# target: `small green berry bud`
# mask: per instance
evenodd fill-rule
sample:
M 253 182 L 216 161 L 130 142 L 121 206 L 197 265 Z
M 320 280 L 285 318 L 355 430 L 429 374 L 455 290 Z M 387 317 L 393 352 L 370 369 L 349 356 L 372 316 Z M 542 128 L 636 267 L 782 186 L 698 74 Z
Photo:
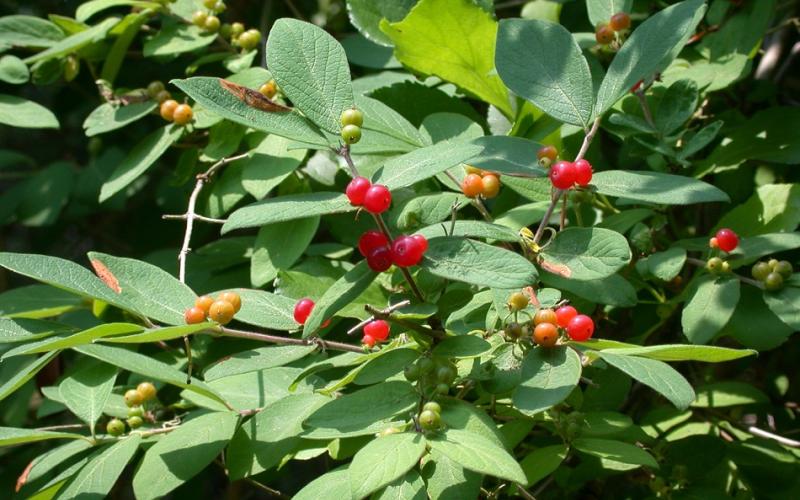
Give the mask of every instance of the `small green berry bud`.
M 433 401 L 428 401 L 423 407 L 423 411 L 432 411 L 439 414 L 441 413 L 441 407 L 437 402 Z
M 342 112 L 340 120 L 342 127 L 346 127 L 348 125 L 354 125 L 360 128 L 363 124 L 363 113 L 359 110 L 355 108 L 350 108 Z
M 706 269 L 710 272 L 716 274 L 720 272 L 722 267 L 723 261 L 720 257 L 712 257 L 707 261 L 706 265 Z
M 439 428 L 441 424 L 441 419 L 439 413 L 428 410 L 422 411 L 419 416 L 419 423 L 423 430 L 435 430 Z
M 122 435 L 125 431 L 125 425 L 120 419 L 114 418 L 108 422 L 106 429 L 107 433 L 112 436 L 117 436 Z
M 752 277 L 760 281 L 764 281 L 769 274 L 772 270 L 767 262 L 758 262 L 752 266 L 751 273 Z
M 142 417 L 134 416 L 127 419 L 127 423 L 128 425 L 131 429 L 135 429 L 140 427 L 143 425 L 143 421 Z
M 361 127 L 354 125 L 347 125 L 342 128 L 341 135 L 344 142 L 349 145 L 354 144 L 360 141 L 361 137 Z
M 783 260 L 777 263 L 773 271 L 781 275 L 784 279 L 788 279 L 793 273 L 793 268 L 790 262 Z
M 771 272 L 764 281 L 765 288 L 769 291 L 777 291 L 783 288 L 784 282 L 783 278 L 780 273 L 775 272 Z

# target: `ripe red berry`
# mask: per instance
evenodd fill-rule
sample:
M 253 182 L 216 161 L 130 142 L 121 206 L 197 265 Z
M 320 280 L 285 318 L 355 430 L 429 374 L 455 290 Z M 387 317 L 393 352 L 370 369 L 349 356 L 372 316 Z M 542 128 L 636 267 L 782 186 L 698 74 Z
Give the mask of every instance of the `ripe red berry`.
M 574 162 L 576 173 L 575 182 L 581 186 L 587 186 L 591 181 L 593 174 L 593 170 L 591 164 L 586 160 L 582 159 Z
M 386 340 L 389 336 L 390 330 L 389 324 L 383 320 L 374 320 L 367 324 L 363 327 L 364 335 L 365 337 L 369 336 L 379 342 Z
M 554 146 L 550 145 L 546 145 L 539 149 L 537 153 L 537 160 L 543 160 L 541 159 L 546 158 L 554 162 L 558 155 L 558 151 Z
M 580 314 L 574 317 L 570 320 L 566 328 L 567 333 L 572 340 L 577 341 L 585 341 L 592 337 L 594 330 L 594 321 L 588 316 Z
M 294 313 L 294 317 L 295 321 L 302 325 L 304 324 L 310 315 L 315 305 L 314 301 L 309 298 L 304 298 L 295 303 Z
M 424 252 L 423 247 L 417 240 L 410 236 L 402 235 L 392 243 L 391 252 L 392 261 L 397 265 L 401 267 L 407 267 L 415 265 L 420 261 Z
M 358 243 L 359 252 L 366 257 L 374 248 L 389 246 L 389 239 L 381 232 L 376 230 L 369 230 L 362 234 Z
M 346 194 L 351 204 L 355 206 L 361 206 L 364 202 L 365 196 L 370 187 L 372 186 L 370 181 L 364 177 L 359 176 L 352 179 L 346 188 Z
M 478 174 L 471 173 L 471 174 L 466 175 L 461 184 L 461 189 L 465 196 L 472 198 L 476 197 L 482 193 L 484 188 L 483 181 L 482 177 Z
M 726 252 L 730 252 L 737 248 L 739 241 L 739 237 L 733 230 L 726 228 L 718 230 L 715 236 L 720 250 Z
M 631 23 L 630 16 L 624 12 L 620 12 L 613 15 L 609 22 L 609 27 L 615 31 L 619 31 L 624 30 L 629 28 Z
M 368 266 L 374 271 L 379 272 L 385 271 L 391 267 L 392 263 L 392 252 L 388 246 L 381 247 L 378 247 L 369 252 L 366 258 Z
M 597 28 L 595 35 L 597 42 L 602 45 L 606 45 L 611 43 L 614 39 L 615 34 L 613 29 L 607 25 L 602 25 Z
M 187 324 L 195 324 L 202 323 L 205 319 L 206 313 L 200 308 L 195 306 L 185 310 L 184 317 Z
M 379 214 L 387 210 L 391 204 L 392 197 L 390 192 L 386 186 L 382 185 L 373 185 L 366 191 L 363 202 L 363 205 L 367 211 L 373 214 Z
M 631 93 L 633 93 L 637 92 L 643 83 L 643 80 L 640 80 L 632 86 L 630 90 Z
M 566 161 L 559 161 L 551 167 L 549 175 L 552 185 L 558 189 L 565 190 L 571 188 L 575 181 L 577 172 L 574 164 Z
M 555 310 L 557 322 L 560 327 L 565 328 L 573 318 L 577 316 L 578 312 L 574 307 L 570 306 L 562 306 Z
M 368 347 L 372 347 L 376 344 L 376 339 L 369 335 L 365 334 L 362 339 L 362 343 Z
M 428 241 L 425 236 L 424 236 L 420 234 L 416 234 L 411 236 L 420 245 L 423 254 L 427 251 L 428 247 Z

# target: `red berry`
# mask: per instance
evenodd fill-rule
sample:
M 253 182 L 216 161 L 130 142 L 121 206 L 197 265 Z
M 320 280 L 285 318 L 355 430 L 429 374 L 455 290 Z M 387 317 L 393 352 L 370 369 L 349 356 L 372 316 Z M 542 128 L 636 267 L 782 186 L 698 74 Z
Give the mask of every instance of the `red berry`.
M 555 163 L 550 170 L 549 177 L 553 186 L 558 189 L 565 190 L 571 188 L 575 181 L 577 172 L 574 164 L 566 161 L 560 161 Z
M 376 339 L 375 339 L 369 335 L 365 334 L 362 339 L 362 343 L 368 347 L 372 347 L 376 344 Z
M 630 90 L 631 93 L 633 93 L 637 92 L 643 83 L 643 80 L 640 80 L 632 86 Z
M 390 331 L 389 325 L 386 321 L 382 320 L 375 320 L 366 324 L 363 328 L 365 338 L 366 337 L 371 337 L 377 341 L 383 341 L 387 339 L 389 335 Z
M 612 16 L 609 22 L 609 27 L 615 31 L 619 31 L 624 30 L 630 27 L 631 22 L 630 17 L 626 12 L 620 12 L 613 15 Z
M 537 153 L 537 159 L 542 160 L 540 159 L 546 158 L 554 162 L 558 154 L 557 150 L 554 146 L 550 145 L 546 145 L 539 149 Z
M 589 316 L 583 315 L 577 315 L 570 320 L 566 328 L 567 333 L 572 340 L 577 341 L 585 341 L 592 337 L 594 329 L 594 322 Z
M 428 240 L 422 235 L 420 234 L 416 234 L 411 236 L 413 239 L 417 241 L 421 248 L 423 254 L 427 251 L 428 247 Z
M 294 318 L 300 325 L 304 324 L 310 315 L 315 305 L 314 301 L 309 298 L 305 298 L 298 301 L 295 306 L 294 311 Z
M 184 316 L 186 324 L 196 324 L 201 323 L 205 321 L 206 317 L 205 311 L 199 307 L 195 306 L 185 310 Z
M 362 234 L 358 243 L 359 252 L 365 257 L 375 248 L 389 245 L 389 240 L 382 232 L 375 230 L 369 230 Z
M 718 230 L 715 236 L 720 250 L 726 252 L 730 252 L 737 248 L 739 241 L 739 237 L 733 230 L 726 228 Z
M 602 25 L 597 28 L 595 36 L 596 40 L 599 44 L 604 45 L 610 44 L 614 39 L 614 30 L 607 25 Z
M 388 246 L 381 247 L 378 247 L 369 252 L 366 258 L 368 266 L 374 271 L 379 272 L 385 271 L 391 267 L 392 263 L 392 252 Z
M 382 185 L 372 185 L 366 192 L 364 197 L 363 204 L 367 211 L 373 214 L 379 214 L 387 210 L 391 204 L 392 197 L 390 192 L 386 186 Z
M 574 164 L 576 172 L 575 182 L 581 186 L 587 186 L 591 181 L 593 173 L 592 166 L 588 161 L 582 159 L 575 162 Z
M 395 264 L 401 267 L 407 267 L 415 265 L 420 261 L 424 252 L 422 245 L 412 237 L 403 235 L 395 239 L 392 245 L 391 250 L 392 260 Z
M 574 307 L 570 306 L 562 306 L 555 310 L 557 322 L 560 327 L 565 328 L 573 318 L 577 316 L 578 312 Z
M 555 345 L 558 339 L 558 331 L 555 325 L 551 323 L 541 323 L 535 326 L 532 338 L 538 344 L 544 347 L 551 347 Z
M 365 195 L 371 186 L 371 182 L 364 177 L 359 176 L 352 179 L 346 188 L 346 194 L 351 204 L 355 206 L 360 206 L 364 203 Z

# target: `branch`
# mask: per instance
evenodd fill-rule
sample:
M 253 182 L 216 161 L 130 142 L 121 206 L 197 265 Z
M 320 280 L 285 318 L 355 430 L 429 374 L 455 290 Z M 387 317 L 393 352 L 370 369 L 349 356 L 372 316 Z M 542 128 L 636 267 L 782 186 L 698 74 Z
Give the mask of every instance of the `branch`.
M 410 300 L 404 300 L 389 306 L 381 311 L 382 314 L 388 315 L 395 311 L 404 307 L 410 304 Z M 373 315 L 360 322 L 346 332 L 348 335 L 352 335 L 358 330 L 377 318 Z
M 739 275 L 735 273 L 731 272 L 732 273 L 725 273 L 744 283 L 749 284 L 758 288 L 763 289 L 765 288 L 763 283 L 759 281 Z M 705 267 L 707 263 L 703 260 L 689 257 L 685 260 L 689 263 L 701 267 Z
M 424 335 L 440 340 L 445 337 L 445 333 L 441 330 L 429 329 L 413 322 L 398 318 L 377 309 L 370 305 L 366 305 L 365 308 L 375 318 L 385 320 L 407 329 L 416 331 Z
M 316 345 L 324 349 L 361 353 L 365 352 L 364 348 L 350 344 L 332 341 L 323 340 L 317 337 L 303 339 L 293 338 L 261 333 L 234 329 L 220 326 L 215 332 L 205 332 L 226 337 L 250 339 L 264 342 L 285 345 L 304 345 L 302 346 Z
M 752 434 L 757 436 L 776 441 L 781 444 L 790 447 L 796 448 L 800 448 L 800 441 L 793 440 L 761 429 L 754 426 L 748 426 L 747 431 Z
M 226 221 L 226 219 L 219 219 L 207 217 L 197 214 L 195 214 L 191 217 L 198 221 L 216 224 L 224 224 Z M 161 216 L 163 220 L 187 220 L 190 216 L 187 214 L 166 214 Z

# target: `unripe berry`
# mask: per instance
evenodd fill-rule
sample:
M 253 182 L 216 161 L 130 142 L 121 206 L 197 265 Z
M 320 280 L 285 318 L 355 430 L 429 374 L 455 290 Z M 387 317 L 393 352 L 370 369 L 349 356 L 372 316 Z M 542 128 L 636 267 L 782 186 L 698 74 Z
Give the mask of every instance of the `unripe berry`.
M 450 388 L 449 384 L 444 383 L 440 383 L 435 386 L 434 391 L 436 393 L 440 395 L 445 395 L 449 393 Z
M 138 384 L 136 391 L 139 393 L 143 401 L 148 401 L 153 399 L 156 397 L 157 391 L 155 387 L 151 382 L 145 381 Z
M 315 305 L 314 301 L 309 298 L 303 298 L 296 303 L 294 308 L 294 312 L 293 314 L 295 321 L 302 325 L 304 324 L 310 315 Z
M 205 295 L 206 296 L 201 296 L 197 298 L 195 302 L 195 306 L 203 310 L 204 314 L 207 315 L 210 308 L 214 301 L 214 300 L 211 296 Z
M 152 99 L 156 99 L 159 93 L 165 90 L 164 84 L 160 81 L 154 81 L 147 85 L 147 93 Z
M 720 250 L 726 252 L 730 252 L 737 248 L 739 241 L 739 237 L 733 230 L 726 228 L 718 230 L 715 236 L 717 240 Z
M 710 272 L 715 274 L 720 272 L 722 267 L 723 261 L 720 257 L 712 257 L 707 261 L 706 265 L 706 269 Z
M 236 43 L 241 47 L 246 50 L 251 50 L 257 47 L 261 39 L 261 35 L 259 31 L 254 29 L 250 29 L 239 35 L 236 39 Z
M 235 38 L 239 36 L 245 32 L 245 26 L 240 22 L 235 22 L 231 24 L 231 37 Z
M 769 266 L 770 270 L 774 271 L 777 267 L 779 263 L 779 261 L 778 260 L 773 258 L 774 259 L 770 259 L 767 263 Z
M 368 347 L 370 347 L 370 348 L 374 346 L 376 342 L 376 339 L 369 335 L 365 334 L 362 338 L 362 343 Z
M 478 174 L 467 174 L 461 184 L 461 189 L 465 196 L 472 198 L 476 197 L 482 193 L 484 188 L 483 183 L 482 177 Z
M 267 98 L 272 99 L 277 93 L 277 86 L 274 79 L 265 83 L 259 88 L 259 92 Z
M 507 324 L 504 330 L 505 335 L 510 339 L 516 340 L 523 336 L 523 329 L 521 324 L 516 322 L 512 322 Z
M 408 267 L 417 265 L 422 258 L 424 251 L 422 246 L 418 240 L 408 236 L 402 235 L 393 241 L 391 248 L 392 262 L 400 267 Z
M 223 13 L 226 9 L 226 5 L 223 1 L 219 0 L 215 3 L 215 4 L 213 8 L 214 12 L 219 13 Z
M 341 133 L 341 137 L 345 144 L 351 145 L 359 142 L 361 138 L 362 133 L 360 127 L 355 125 L 347 125 L 342 128 Z
M 238 312 L 241 308 L 241 299 L 238 293 L 228 291 L 228 292 L 221 293 L 217 300 L 225 301 L 229 302 L 234 308 L 234 312 Z
M 764 285 L 767 291 L 775 291 L 779 290 L 783 288 L 784 282 L 783 278 L 778 272 L 772 272 L 768 274 L 764 281 Z
M 482 194 L 484 198 L 489 199 L 496 197 L 498 195 L 500 188 L 500 182 L 497 176 L 493 174 L 486 174 L 482 179 L 483 187 Z
M 390 332 L 390 328 L 388 323 L 383 320 L 374 320 L 367 324 L 363 327 L 364 337 L 369 336 L 373 338 L 379 342 L 385 341 L 388 337 Z
M 607 25 L 600 25 L 597 29 L 595 34 L 596 40 L 599 44 L 603 45 L 607 45 L 611 43 L 614 39 L 614 30 Z
M 190 308 L 186 309 L 184 315 L 185 322 L 188 324 L 196 324 L 204 322 L 206 314 L 201 308 L 195 306 Z
M 168 121 L 173 121 L 174 117 L 174 113 L 176 109 L 179 105 L 177 101 L 169 99 L 161 103 L 159 111 L 162 118 Z
M 223 23 L 220 28 L 219 33 L 220 36 L 224 38 L 230 38 L 232 32 L 232 28 L 231 24 L 227 23 Z
M 787 260 L 783 260 L 778 262 L 773 271 L 781 275 L 785 279 L 790 278 L 793 273 L 793 268 L 790 262 L 786 261 Z
M 172 96 L 170 92 L 166 90 L 162 90 L 156 95 L 154 99 L 159 103 L 162 103 L 172 98 Z
M 518 311 L 525 309 L 528 305 L 529 301 L 528 297 L 522 292 L 513 292 L 509 297 L 507 304 L 508 308 L 513 312 Z
M 533 321 L 535 326 L 543 323 L 557 324 L 558 321 L 556 313 L 551 309 L 540 309 L 535 313 Z
M 208 16 L 203 26 L 206 31 L 213 33 L 217 32 L 219 30 L 221 23 L 218 17 L 211 15 L 213 16 Z
M 352 205 L 357 206 L 363 205 L 365 196 L 367 192 L 372 185 L 368 179 L 364 177 L 359 176 L 352 179 L 346 187 L 346 195 Z
M 209 9 L 213 9 L 215 6 L 217 2 L 217 0 L 203 0 L 203 5 L 207 8 Z
M 572 340 L 577 341 L 585 341 L 592 337 L 594 330 L 594 322 L 589 316 L 583 315 L 578 315 L 571 319 L 566 329 L 567 333 Z
M 709 248 L 714 249 L 718 249 L 719 247 L 719 243 L 716 237 L 713 237 L 709 239 Z
M 366 257 L 367 263 L 371 270 L 378 272 L 383 272 L 390 268 L 392 264 L 392 253 L 389 247 L 377 247 L 370 252 Z
M 390 207 L 392 199 L 391 194 L 387 187 L 379 184 L 375 184 L 368 189 L 364 197 L 363 206 L 369 212 L 373 214 L 379 214 L 385 212 Z
M 630 26 L 631 22 L 630 18 L 628 14 L 624 12 L 620 12 L 613 15 L 612 16 L 609 22 L 609 26 L 612 30 L 617 31 L 627 30 Z
M 419 367 L 415 364 L 405 366 L 404 372 L 404 376 L 409 382 L 413 382 L 419 379 L 420 373 Z
M 199 27 L 204 27 L 207 19 L 209 15 L 204 11 L 198 10 L 193 13 L 192 18 L 192 23 Z
M 569 323 L 578 313 L 574 307 L 570 306 L 563 306 L 558 308 L 555 312 L 557 324 L 562 328 L 566 328 Z
M 340 122 L 343 128 L 349 125 L 354 125 L 360 128 L 363 124 L 363 113 L 359 110 L 355 108 L 350 108 L 343 111 L 340 118 Z
M 591 165 L 588 161 L 584 159 L 580 159 L 574 163 L 576 172 L 575 181 L 578 185 L 583 186 L 587 186 L 591 181 L 593 174 L 593 170 Z
M 430 373 L 435 367 L 435 363 L 429 358 L 425 357 L 418 360 L 417 364 L 418 364 L 420 371 L 422 375 Z
M 106 427 L 106 431 L 109 435 L 114 436 L 118 436 L 122 435 L 125 431 L 125 425 L 120 419 L 114 418 L 109 421 Z
M 441 424 L 441 419 L 439 413 L 429 410 L 425 410 L 420 413 L 418 419 L 420 427 L 424 430 L 430 431 L 435 430 L 439 428 Z
M 755 263 L 751 270 L 751 275 L 756 279 L 760 281 L 764 281 L 767 276 L 772 270 L 767 262 L 762 262 Z
M 373 249 L 380 247 L 387 247 L 389 243 L 388 239 L 382 232 L 374 230 L 364 232 L 359 240 L 358 245 L 359 251 L 365 258 Z
M 130 407 L 139 406 L 143 403 L 144 400 L 142 394 L 135 389 L 131 389 L 126 391 L 124 395 L 124 399 L 126 406 Z
M 727 273 L 731 272 L 731 266 L 729 262 L 723 260 L 723 261 L 720 268 L 720 272 L 723 273 Z
M 132 429 L 136 429 L 142 426 L 143 424 L 143 419 L 138 416 L 134 416 L 129 418 L 128 417 L 127 422 L 128 426 Z
M 189 105 L 185 104 L 179 104 L 175 109 L 173 113 L 173 122 L 178 125 L 182 126 L 190 122 L 193 118 L 193 113 L 192 109 Z
M 552 166 L 549 173 L 549 177 L 553 186 L 558 189 L 563 190 L 570 189 L 575 182 L 577 173 L 575 166 L 573 163 L 565 161 L 559 161 Z
M 230 302 L 222 300 L 216 300 L 211 306 L 209 310 L 209 319 L 223 325 L 227 324 L 233 319 L 235 312 L 235 308 Z
M 438 368 L 436 372 L 436 377 L 440 384 L 450 384 L 454 381 L 457 376 L 457 371 L 454 367 L 450 366 L 443 366 Z
M 137 406 L 129 408 L 127 413 L 128 417 L 143 417 L 144 415 L 144 409 L 140 406 Z
M 534 328 L 533 336 L 533 340 L 535 343 L 544 347 L 551 347 L 555 345 L 558 339 L 558 329 L 553 323 L 541 323 Z
M 556 147 L 551 145 L 546 145 L 538 150 L 537 155 L 537 159 L 541 161 L 541 160 L 546 159 L 551 161 L 549 162 L 555 161 L 558 155 L 558 151 Z

